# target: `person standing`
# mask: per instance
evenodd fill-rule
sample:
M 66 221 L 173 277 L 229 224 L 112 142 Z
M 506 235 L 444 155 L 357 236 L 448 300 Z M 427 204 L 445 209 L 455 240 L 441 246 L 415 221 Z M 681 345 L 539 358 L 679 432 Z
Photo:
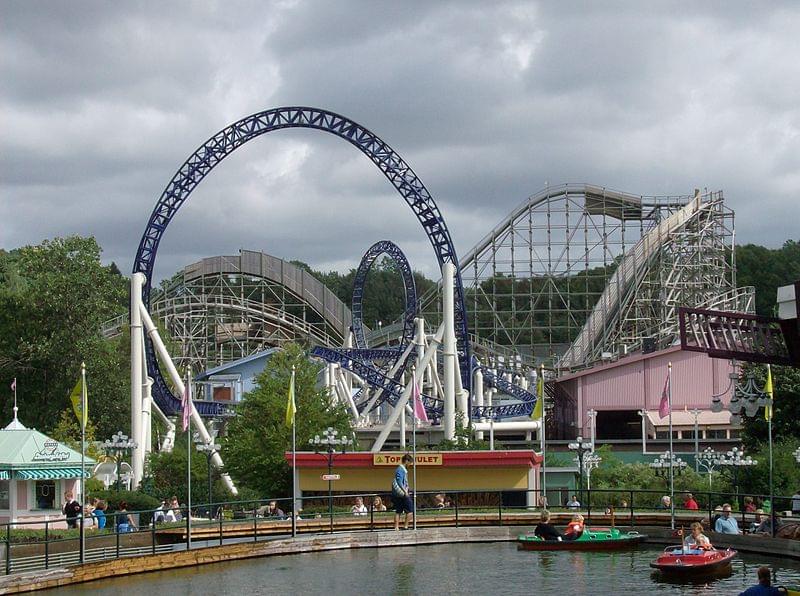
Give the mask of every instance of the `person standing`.
M 409 526 L 409 515 L 414 513 L 414 508 L 408 485 L 408 474 L 406 465 L 413 463 L 413 458 L 408 454 L 404 454 L 401 459 L 401 463 L 397 466 L 392 484 L 392 498 L 395 509 L 395 531 L 399 530 L 400 515 L 405 514 L 404 527 L 407 530 Z
M 65 515 L 68 528 L 77 528 L 77 520 L 80 516 L 82 512 L 82 506 L 74 498 L 72 491 L 66 491 L 64 495 L 65 499 L 65 503 L 62 509 L 63 514 Z

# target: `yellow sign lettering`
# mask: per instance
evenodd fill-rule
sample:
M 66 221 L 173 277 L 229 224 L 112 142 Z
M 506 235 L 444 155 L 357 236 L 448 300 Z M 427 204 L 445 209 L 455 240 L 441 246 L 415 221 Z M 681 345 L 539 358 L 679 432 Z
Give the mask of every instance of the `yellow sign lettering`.
M 373 454 L 373 466 L 396 466 L 400 464 L 404 453 L 380 453 L 378 454 Z M 443 463 L 443 457 L 441 453 L 426 453 L 416 454 L 415 464 L 419 466 L 441 466 Z

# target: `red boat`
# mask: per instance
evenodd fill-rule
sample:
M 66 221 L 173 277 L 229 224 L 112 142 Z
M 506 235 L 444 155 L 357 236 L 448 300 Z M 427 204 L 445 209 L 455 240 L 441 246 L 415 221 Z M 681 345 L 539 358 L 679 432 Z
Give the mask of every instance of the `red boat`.
M 650 563 L 651 567 L 667 573 L 678 574 L 697 574 L 718 572 L 727 569 L 730 565 L 733 558 L 737 555 L 737 551 L 732 549 L 720 550 L 713 549 L 705 550 L 696 550 L 675 546 L 670 546 L 654 561 Z

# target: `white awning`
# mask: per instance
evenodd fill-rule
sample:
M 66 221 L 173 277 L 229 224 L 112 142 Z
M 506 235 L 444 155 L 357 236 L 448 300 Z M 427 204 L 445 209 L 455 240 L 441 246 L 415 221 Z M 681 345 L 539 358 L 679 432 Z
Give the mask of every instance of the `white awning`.
M 708 410 L 699 412 L 697 422 L 699 426 L 731 426 L 730 420 L 731 414 L 727 409 L 719 413 Z M 693 427 L 695 423 L 695 419 L 694 415 L 691 411 L 679 410 L 672 411 L 672 421 L 673 427 Z M 669 415 L 662 418 L 657 410 L 647 410 L 648 421 L 655 427 L 665 427 L 669 425 Z

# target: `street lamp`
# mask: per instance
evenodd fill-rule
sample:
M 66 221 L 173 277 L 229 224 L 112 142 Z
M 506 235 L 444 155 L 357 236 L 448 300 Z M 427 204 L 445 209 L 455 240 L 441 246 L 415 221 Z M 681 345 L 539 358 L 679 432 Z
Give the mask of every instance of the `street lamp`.
M 694 416 L 694 445 L 695 467 L 695 471 L 699 473 L 699 465 L 697 459 L 699 455 L 699 426 L 698 422 L 701 411 L 700 409 L 695 408 L 688 411 Z
M 318 433 L 310 442 L 317 454 L 327 454 L 327 460 L 328 472 L 327 476 L 328 486 L 329 506 L 330 528 L 331 534 L 333 531 L 333 509 L 332 486 L 333 477 L 332 473 L 334 456 L 337 447 L 341 447 L 341 453 L 345 453 L 348 445 L 352 444 L 353 440 L 346 436 L 338 437 L 338 431 L 332 427 L 329 427 L 322 432 L 322 438 Z
M 591 491 L 591 471 L 599 467 L 599 466 L 602 461 L 602 457 L 596 453 L 592 452 L 585 455 L 583 464 L 587 478 L 587 490 Z
M 713 472 L 721 463 L 721 454 L 715 451 L 711 447 L 707 447 L 703 452 L 697 455 L 696 460 L 697 464 L 705 469 L 708 475 L 709 483 L 709 490 L 711 490 Z
M 670 468 L 673 470 L 673 475 L 678 475 L 687 467 L 687 463 L 679 457 L 675 457 L 675 455 L 668 450 L 658 456 L 658 458 L 649 464 L 650 468 L 653 469 L 656 475 L 661 476 L 668 477 Z
M 109 439 L 103 442 L 101 446 L 106 452 L 113 451 L 115 454 L 117 485 L 117 492 L 120 492 L 120 482 L 121 480 L 119 471 L 120 461 L 123 454 L 128 453 L 137 448 L 139 445 L 120 430 Z
M 592 451 L 592 444 L 584 441 L 582 436 L 578 436 L 575 442 L 571 442 L 567 445 L 569 449 L 577 453 L 578 466 L 579 470 L 579 492 L 583 490 L 583 485 L 584 459 L 586 453 Z
M 587 415 L 590 420 L 590 438 L 591 446 L 592 453 L 594 453 L 596 440 L 596 417 L 598 412 L 592 408 L 587 411 Z
M 731 470 L 735 493 L 738 497 L 738 487 L 739 473 L 740 469 L 755 466 L 758 462 L 750 456 L 744 457 L 744 450 L 735 447 L 725 454 L 720 455 L 719 465 L 726 466 Z
M 214 442 L 218 433 L 217 429 L 211 430 L 211 443 L 205 443 L 198 433 L 193 434 L 193 438 L 197 451 L 205 455 L 207 459 L 208 496 L 208 511 L 209 519 L 212 519 L 212 457 L 221 450 L 221 446 Z

